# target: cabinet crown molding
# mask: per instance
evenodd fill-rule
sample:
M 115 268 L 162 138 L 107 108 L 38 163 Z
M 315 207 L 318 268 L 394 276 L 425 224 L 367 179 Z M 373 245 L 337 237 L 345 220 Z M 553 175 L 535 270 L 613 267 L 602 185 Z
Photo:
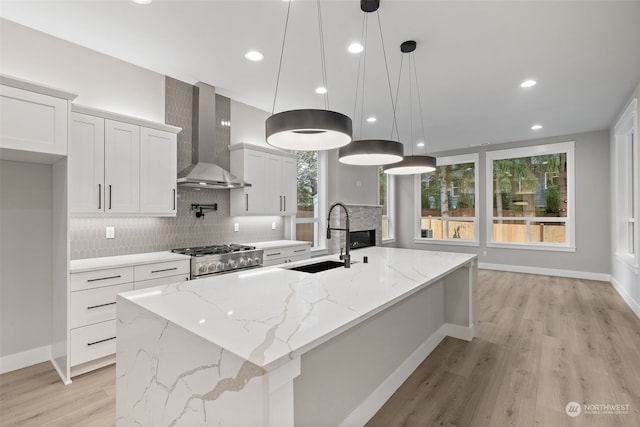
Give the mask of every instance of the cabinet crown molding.
M 78 95 L 74 93 L 27 80 L 17 78 L 6 75 L 0 74 L 0 84 L 20 89 L 68 100 L 70 101 L 76 98 Z
M 176 134 L 180 133 L 183 128 L 175 126 L 147 120 L 98 109 L 73 103 L 71 105 L 71 111 L 84 114 L 131 124 L 162 131 L 170 132 Z

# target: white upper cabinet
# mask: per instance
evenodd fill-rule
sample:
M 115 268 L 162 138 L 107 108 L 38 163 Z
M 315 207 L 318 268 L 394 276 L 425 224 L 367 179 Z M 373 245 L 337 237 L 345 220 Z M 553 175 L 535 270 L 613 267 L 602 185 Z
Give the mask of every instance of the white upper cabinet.
M 295 215 L 297 210 L 297 155 L 285 152 L 272 150 L 268 148 L 246 144 L 235 144 L 229 147 L 231 151 L 231 173 L 239 177 L 252 186 L 231 190 L 231 207 L 230 212 L 232 216 L 249 215 Z
M 97 214 L 167 216 L 176 216 L 177 134 L 181 128 L 153 123 L 79 106 L 73 105 L 70 123 L 69 162 L 69 196 L 71 213 L 77 216 Z
M 67 128 L 69 100 L 75 98 L 73 94 L 0 75 L 0 158 L 9 160 L 30 161 L 52 163 L 61 157 L 66 156 L 68 151 L 67 144 L 68 135 Z
M 177 147 L 177 134 L 146 128 L 141 128 L 140 139 L 140 212 L 152 214 L 175 214 L 176 210 Z
M 140 126 L 105 119 L 105 181 L 106 201 L 105 211 L 111 213 L 138 213 L 140 209 L 140 199 L 139 195 L 140 181 Z
M 104 211 L 104 144 L 105 140 L 104 129 L 104 119 L 93 116 L 72 112 L 70 122 L 69 155 L 68 160 L 69 188 L 69 208 L 71 212 L 99 213 Z

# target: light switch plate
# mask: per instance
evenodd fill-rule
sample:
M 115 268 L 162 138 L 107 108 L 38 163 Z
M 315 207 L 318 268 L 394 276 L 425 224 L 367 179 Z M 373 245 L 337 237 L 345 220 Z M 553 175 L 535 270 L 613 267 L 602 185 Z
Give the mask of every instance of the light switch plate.
M 109 226 L 107 227 L 106 228 L 106 237 L 107 239 L 111 239 L 115 238 L 115 227 Z
M 276 222 L 272 222 L 271 224 L 271 228 L 272 230 L 276 230 Z
M 234 232 L 238 232 L 239 230 L 239 223 L 234 223 L 233 226 Z

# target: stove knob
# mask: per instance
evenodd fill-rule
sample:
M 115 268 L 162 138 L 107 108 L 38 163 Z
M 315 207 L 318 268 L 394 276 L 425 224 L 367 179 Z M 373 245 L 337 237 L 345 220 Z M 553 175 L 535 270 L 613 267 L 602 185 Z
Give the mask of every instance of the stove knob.
M 229 260 L 227 263 L 228 267 L 232 269 L 236 267 L 237 266 L 237 262 L 234 260 Z
M 208 270 L 211 274 L 212 273 L 216 271 L 216 265 L 213 263 L 209 264 L 208 265 Z
M 241 258 L 239 262 L 240 267 L 247 267 L 245 266 L 249 265 L 249 263 L 247 259 L 243 258 Z
M 206 264 L 201 264 L 198 269 L 198 273 L 202 274 L 207 273 L 208 269 L 208 265 Z
M 221 271 L 225 268 L 225 264 L 224 263 L 219 261 L 219 262 L 216 263 L 216 269 L 217 271 Z
M 255 257 L 254 260 L 254 264 L 256 265 L 260 265 L 262 261 L 261 258 L 257 257 Z
M 250 257 L 247 260 L 247 264 L 250 266 L 254 265 L 254 259 Z

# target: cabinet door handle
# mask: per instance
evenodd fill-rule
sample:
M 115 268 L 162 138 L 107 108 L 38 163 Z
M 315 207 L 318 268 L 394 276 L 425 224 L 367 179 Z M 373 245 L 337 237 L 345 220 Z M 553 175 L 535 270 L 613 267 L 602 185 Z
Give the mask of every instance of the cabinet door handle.
M 283 211 L 282 210 L 283 203 L 282 196 L 279 196 L 280 205 L 279 207 L 279 211 Z
M 269 253 L 271 254 L 266 254 L 266 256 L 274 256 L 282 254 L 280 253 Z
M 286 213 L 286 196 L 283 196 L 284 200 L 284 209 L 283 209 Z
M 114 337 L 112 337 L 97 341 L 89 343 L 87 343 L 87 346 L 91 346 L 94 345 L 108 341 L 115 339 L 116 339 L 115 335 Z
M 165 269 L 155 270 L 151 271 L 152 274 L 155 273 L 171 271 L 179 269 L 176 267 L 172 267 L 174 268 L 169 268 Z
M 98 308 L 107 306 L 114 305 L 116 304 L 115 300 L 114 302 L 97 305 L 92 306 L 88 306 L 87 308 L 88 310 Z
M 99 278 L 92 279 L 88 279 L 87 282 L 92 282 L 104 280 L 120 278 L 121 276 L 122 275 L 117 275 L 115 276 L 111 276 Z
M 101 184 L 98 184 L 98 196 L 99 194 L 98 201 L 99 201 L 98 206 L 98 210 L 101 210 L 102 208 L 101 203 L 102 205 L 102 199 L 101 194 L 102 190 L 101 188 Z
M 300 249 L 298 250 L 294 250 L 294 253 L 306 252 L 306 249 Z
M 176 208 L 176 189 L 173 189 L 173 209 L 175 212 Z
M 249 195 L 247 194 L 245 194 L 246 202 L 246 207 L 245 211 L 247 211 L 248 213 L 249 207 Z
M 112 208 L 112 185 L 109 185 L 109 210 L 113 209 Z

